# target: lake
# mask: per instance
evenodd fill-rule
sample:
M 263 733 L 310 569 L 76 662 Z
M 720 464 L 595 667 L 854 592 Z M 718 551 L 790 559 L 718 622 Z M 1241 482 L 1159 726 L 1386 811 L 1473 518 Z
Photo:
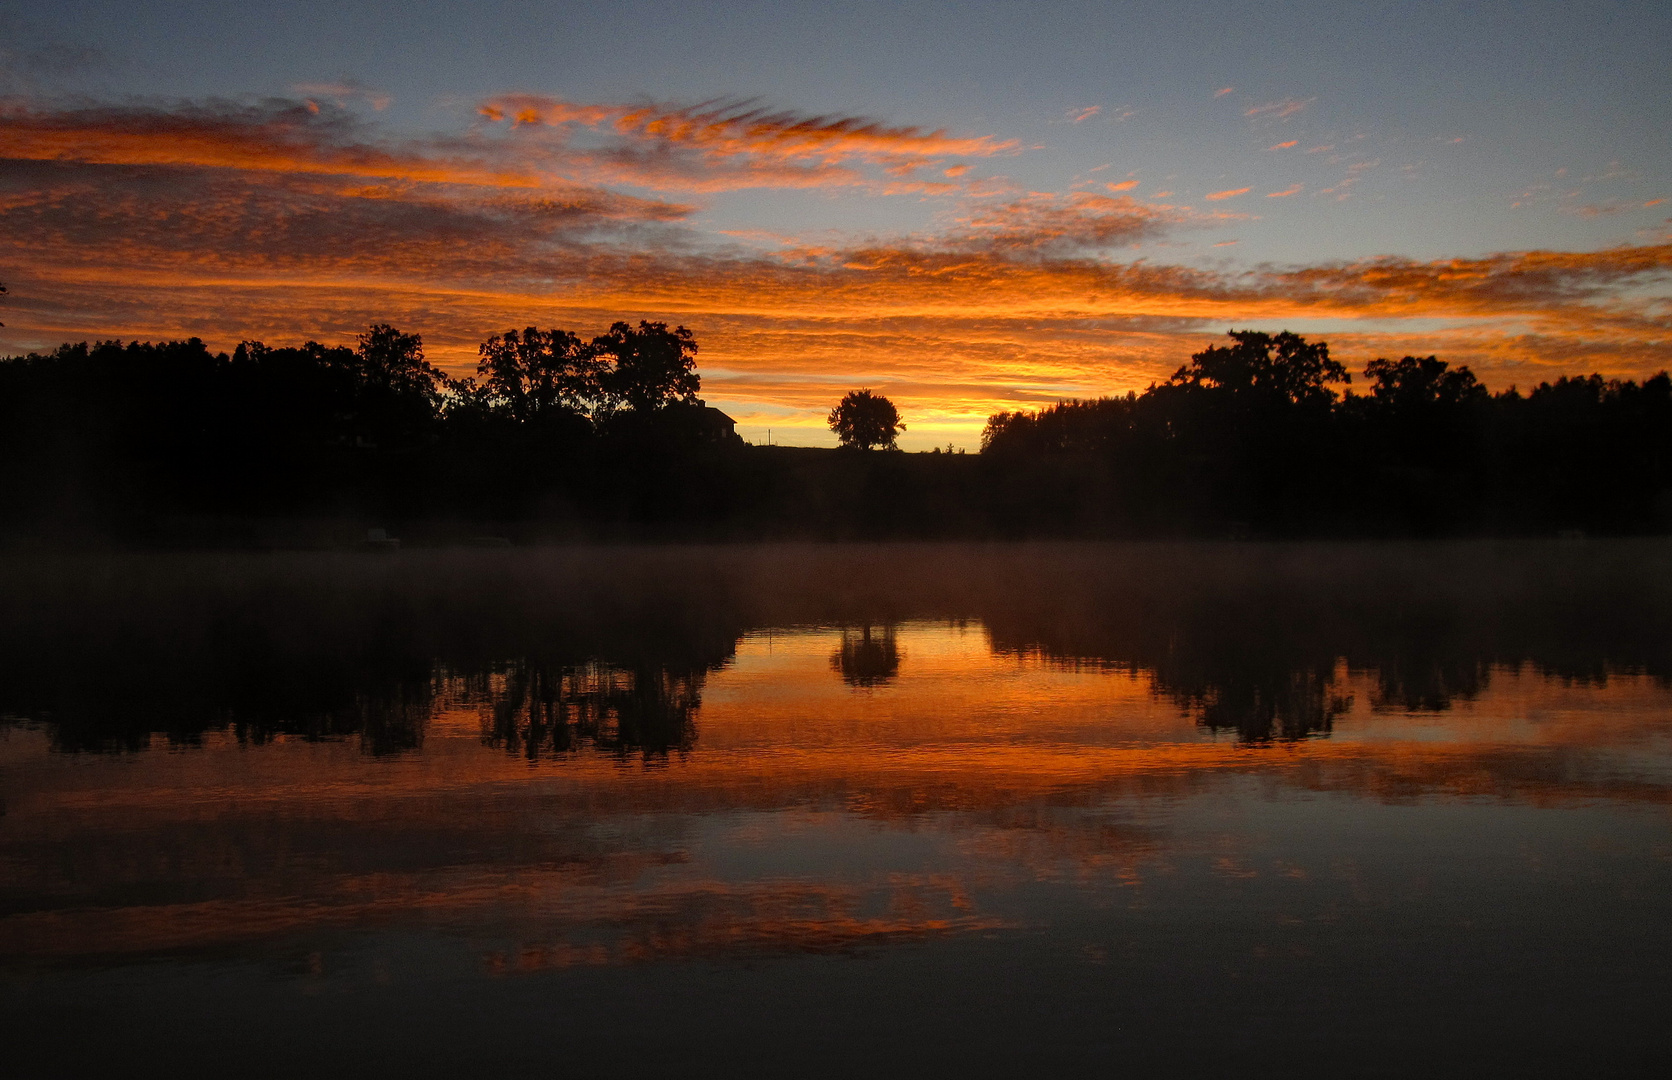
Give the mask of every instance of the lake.
M 1169 1075 L 1665 1075 L 1672 1062 L 1672 542 L 1591 540 L 1562 543 L 735 546 L 313 553 L 9 555 L 0 560 L 0 1062 L 9 1077 L 176 1071 L 182 1075 L 1008 1075 L 1066 1069 Z

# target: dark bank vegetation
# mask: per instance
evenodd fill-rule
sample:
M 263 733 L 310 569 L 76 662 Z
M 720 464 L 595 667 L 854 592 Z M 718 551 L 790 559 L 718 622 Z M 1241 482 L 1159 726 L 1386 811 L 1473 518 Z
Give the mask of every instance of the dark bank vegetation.
M 0 537 L 178 546 L 313 543 L 378 524 L 420 541 L 487 533 L 519 539 L 613 539 L 1441 536 L 1659 532 L 1672 525 L 1672 381 L 1663 373 L 1640 383 L 1587 376 L 1489 394 L 1468 370 L 1429 356 L 1373 361 L 1356 384 L 1322 341 L 1238 331 L 1144 392 L 991 417 L 979 455 L 889 452 L 901 419 L 886 398 L 856 390 L 830 416 L 847 450 L 749 446 L 698 396 L 697 345 L 687 329 L 642 321 L 587 341 L 561 329 L 508 331 L 483 342 L 476 377 L 451 380 L 427 363 L 419 336 L 375 325 L 353 346 L 242 344 L 228 356 L 198 342 L 68 344 L 49 354 L 0 359 Z
M 0 565 L 0 722 L 43 725 L 60 751 L 124 750 L 162 741 L 186 746 L 217 730 L 256 743 L 278 736 L 356 740 L 372 754 L 416 748 L 437 708 L 477 707 L 484 742 L 532 760 L 595 752 L 652 760 L 701 751 L 702 697 L 709 675 L 732 660 L 744 633 L 762 628 L 835 627 L 828 678 L 868 694 L 912 673 L 912 655 L 896 644 L 900 625 L 915 620 L 978 620 L 993 650 L 1050 664 L 1134 672 L 1210 731 L 1253 744 L 1328 735 L 1347 703 L 1340 668 L 1376 674 L 1375 708 L 1436 711 L 1476 695 L 1506 666 L 1592 684 L 1633 672 L 1672 682 L 1672 551 L 1659 539 L 1361 544 L 1184 542 L 1163 544 L 633 545 L 500 551 L 410 551 L 395 559 L 348 553 L 143 553 L 13 556 Z
M 993 416 L 983 436 L 983 454 L 1007 503 L 1004 514 L 1064 532 L 1217 533 L 1273 535 L 1381 535 L 1518 534 L 1580 530 L 1613 533 L 1662 531 L 1672 524 L 1672 380 L 1663 372 L 1640 384 L 1590 375 L 1491 394 L 1468 371 L 1431 356 L 1373 360 L 1354 394 L 1349 373 L 1329 356 L 1327 345 L 1288 334 L 1233 332 L 1231 345 L 1207 348 L 1168 380 L 1142 393 Z

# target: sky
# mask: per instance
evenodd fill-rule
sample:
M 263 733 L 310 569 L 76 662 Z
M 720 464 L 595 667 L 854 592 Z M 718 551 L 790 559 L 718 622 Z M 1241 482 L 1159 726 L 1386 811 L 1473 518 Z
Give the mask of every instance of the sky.
M 193 3 L 0 0 L 0 355 L 95 339 L 199 338 L 228 351 L 241 340 L 348 342 L 374 320 L 422 333 L 430 358 L 454 374 L 473 372 L 478 342 L 509 327 L 556 326 L 592 337 L 618 319 L 683 323 L 696 333 L 705 400 L 729 412 L 750 441 L 832 445 L 823 417 L 846 390 L 867 386 L 894 399 L 908 426 L 902 447 L 975 446 L 990 413 L 1145 388 L 1230 329 L 1292 330 L 1324 339 L 1354 371 L 1376 356 L 1431 355 L 1470 366 L 1495 390 L 1580 372 L 1642 378 L 1672 363 L 1672 4 L 1652 3 L 609 3 L 471 2 Z

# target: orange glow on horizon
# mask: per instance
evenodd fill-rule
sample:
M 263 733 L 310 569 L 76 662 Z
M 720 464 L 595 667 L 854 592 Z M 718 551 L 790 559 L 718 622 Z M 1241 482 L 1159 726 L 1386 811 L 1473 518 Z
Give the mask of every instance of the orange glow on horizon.
M 990 413 L 1145 388 L 1230 327 L 1289 328 L 1327 340 L 1349 364 L 1407 352 L 1469 364 L 1493 389 L 1578 372 L 1642 378 L 1668 365 L 1667 298 L 1643 292 L 1672 275 L 1672 244 L 1663 240 L 1590 252 L 1525 251 L 1431 262 L 1392 257 L 1237 272 L 1112 257 L 1119 249 L 1250 218 L 1130 198 L 1136 179 L 1103 185 L 1115 194 L 1021 192 L 950 157 L 988 159 L 1020 152 L 1013 140 L 715 105 L 634 107 L 501 97 L 483 104 L 484 128 L 450 139 L 383 140 L 358 120 L 312 103 L 224 109 L 0 108 L 0 154 L 14 161 L 24 181 L 0 202 L 0 258 L 10 265 L 3 346 L 19 352 L 68 340 L 200 337 L 228 351 L 241 339 L 347 341 L 373 320 L 423 333 L 431 357 L 454 374 L 473 369 L 478 342 L 511 326 L 554 325 L 590 333 L 619 318 L 681 321 L 699 337 L 705 397 L 746 422 L 827 442 L 822 416 L 844 391 L 867 384 L 896 400 L 909 424 L 905 445 L 973 444 Z M 686 223 L 695 207 L 615 190 L 609 184 L 701 192 L 760 185 L 928 194 L 963 199 L 938 233 L 844 245 L 786 237 L 771 250 L 693 245 Z M 555 123 L 627 141 L 615 151 L 577 148 L 543 134 Z M 1237 187 L 1205 196 L 1221 203 L 1253 190 Z M 932 183 L 906 175 L 925 165 L 937 169 Z

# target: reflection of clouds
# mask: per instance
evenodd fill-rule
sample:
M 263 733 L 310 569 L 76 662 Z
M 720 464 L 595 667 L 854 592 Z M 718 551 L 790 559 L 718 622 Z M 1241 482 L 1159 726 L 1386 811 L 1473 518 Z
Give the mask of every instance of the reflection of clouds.
M 1598 542 L 1584 564 L 1561 546 L 1060 545 L 421 552 L 370 562 L 316 556 L 102 557 L 97 563 L 7 564 L 0 713 L 37 717 L 0 738 L 7 807 L 0 842 L 9 915 L 0 916 L 0 953 L 33 961 L 117 962 L 167 953 L 274 957 L 377 928 L 442 935 L 506 971 L 675 957 L 877 948 L 1027 922 L 1030 883 L 1144 888 L 1187 862 L 1215 875 L 1298 876 L 1217 839 L 1187 836 L 1192 815 L 1223 838 L 1226 807 L 1276 804 L 1304 818 L 1312 791 L 1363 810 L 1382 804 L 1651 808 L 1672 806 L 1666 766 L 1669 702 L 1658 545 Z M 868 640 L 907 655 L 881 693 L 855 693 L 831 669 Z M 103 718 L 141 747 L 157 731 L 182 753 L 54 753 L 111 744 Z M 939 622 L 902 617 L 940 609 L 982 614 Z
M 1646 678 L 1616 675 L 1603 687 L 1505 669 L 1450 711 L 1412 720 L 1354 702 L 1329 740 L 1306 740 L 1281 751 L 1197 739 L 1190 716 L 1154 728 L 1171 710 L 1125 673 L 975 653 L 931 643 L 925 625 L 906 628 L 927 681 L 903 673 L 889 695 L 852 695 L 828 673 L 831 633 L 773 643 L 774 678 L 760 683 L 752 637 L 733 666 L 710 676 L 701 721 L 705 742 L 669 768 L 626 768 L 608 755 L 579 755 L 542 770 L 480 745 L 478 705 L 461 702 L 431 721 L 423 751 L 369 764 L 354 745 L 280 740 L 252 753 L 231 736 L 207 739 L 201 752 L 80 761 L 45 753 L 44 735 L 20 730 L 7 742 L 8 818 L 0 849 L 13 894 L 41 899 L 0 919 L 0 953 L 25 960 L 118 961 L 163 953 L 285 955 L 295 941 L 370 927 L 429 929 L 481 943 L 490 973 L 755 952 L 835 952 L 995 930 L 1016 920 L 995 897 L 1025 881 L 1140 886 L 1182 859 L 1206 858 L 1198 841 L 1179 848 L 1166 816 L 1198 796 L 1221 797 L 1245 780 L 1384 803 L 1488 800 L 1529 806 L 1672 805 L 1651 738 L 1665 730 L 1667 689 Z M 876 828 L 915 837 L 912 870 L 872 864 Z M 865 724 L 809 724 L 824 710 L 851 717 L 856 701 L 871 715 Z M 1148 702 L 1161 713 L 1123 727 Z M 236 768 L 238 798 L 227 801 L 228 768 Z M 1100 692 L 1111 685 L 1139 692 L 1130 699 Z M 970 686 L 964 697 L 945 692 L 957 680 Z M 1355 690 L 1374 676 L 1342 676 Z
M 490 973 L 523 972 L 583 964 L 633 963 L 669 959 L 760 952 L 836 953 L 1002 929 L 1005 921 L 976 913 L 968 894 L 957 881 L 930 875 L 904 875 L 868 889 L 802 882 L 764 882 L 741 885 L 712 884 L 639 891 L 613 898 L 609 906 L 569 920 L 572 938 L 529 943 L 510 951 L 489 953 L 485 959 Z
M 897 875 L 869 886 L 797 881 L 654 880 L 656 863 L 640 859 L 639 876 L 602 882 L 591 865 L 468 865 L 366 875 L 310 874 L 305 895 L 286 894 L 287 878 L 251 874 L 235 894 L 197 902 L 96 906 L 15 914 L 0 918 L 0 951 L 11 958 L 117 960 L 159 953 L 196 954 L 283 942 L 298 935 L 336 929 L 407 924 L 468 934 L 517 935 L 529 943 L 486 957 L 490 973 L 752 952 L 838 952 L 999 929 L 1004 921 L 978 913 L 957 880 L 935 875 Z

